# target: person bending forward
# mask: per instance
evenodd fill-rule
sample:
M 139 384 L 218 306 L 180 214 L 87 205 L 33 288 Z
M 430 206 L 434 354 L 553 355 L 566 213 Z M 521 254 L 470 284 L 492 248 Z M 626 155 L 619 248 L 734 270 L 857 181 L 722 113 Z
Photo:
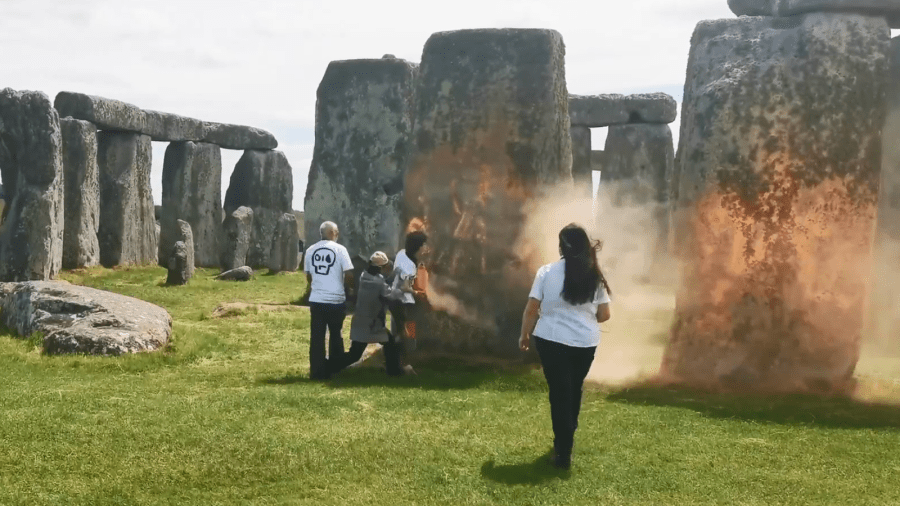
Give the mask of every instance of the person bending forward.
M 610 319 L 609 287 L 598 265 L 596 256 L 600 246 L 599 242 L 592 245 L 585 230 L 571 223 L 559 232 L 559 247 L 562 258 L 558 261 L 542 266 L 537 272 L 523 316 L 519 346 L 524 351 L 529 350 L 532 333 L 548 386 L 554 442 L 552 458 L 554 467 L 570 469 L 572 451 L 581 403 L 583 382 L 590 368 L 600 337 L 599 323 Z

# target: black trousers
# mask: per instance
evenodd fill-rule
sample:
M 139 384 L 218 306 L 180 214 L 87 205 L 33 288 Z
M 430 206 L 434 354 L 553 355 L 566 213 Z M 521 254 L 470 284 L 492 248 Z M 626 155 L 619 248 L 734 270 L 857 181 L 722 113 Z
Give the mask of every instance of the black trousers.
M 554 435 L 554 447 L 558 456 L 565 460 L 570 459 L 581 405 L 583 383 L 594 358 L 596 347 L 583 348 L 569 346 L 534 336 L 535 345 L 543 367 L 543 371 L 548 384 L 552 424 Z
M 341 332 L 346 313 L 345 303 L 333 304 L 310 302 L 310 348 L 309 352 L 310 366 L 310 379 L 328 379 L 334 371 L 339 370 L 341 364 L 344 360 L 344 347 Z M 328 344 L 328 359 L 326 359 L 325 349 L 325 341 L 326 329 L 329 335 Z
M 402 370 L 400 366 L 399 347 L 396 341 L 397 338 L 388 332 L 388 341 L 383 344 L 383 350 L 385 361 L 386 374 L 393 376 L 397 376 L 402 374 Z M 341 369 L 345 368 L 360 360 L 365 350 L 369 343 L 355 341 L 351 341 L 351 345 L 350 349 L 344 356 L 344 361 L 341 365 Z

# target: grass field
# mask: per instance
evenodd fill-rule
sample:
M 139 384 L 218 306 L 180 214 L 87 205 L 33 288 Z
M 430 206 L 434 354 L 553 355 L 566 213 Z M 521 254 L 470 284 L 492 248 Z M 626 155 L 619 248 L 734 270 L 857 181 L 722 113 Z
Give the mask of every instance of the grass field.
M 0 505 L 259 504 L 359 505 L 606 504 L 738 504 L 742 505 L 815 504 L 900 504 L 900 407 L 841 398 L 733 396 L 649 385 L 593 386 L 586 392 L 571 473 L 556 472 L 542 458 L 550 447 L 551 433 L 545 383 L 539 370 L 486 370 L 443 361 L 417 364 L 418 376 L 391 379 L 374 367 L 351 368 L 327 383 L 308 382 L 308 311 L 289 304 L 300 296 L 306 282 L 300 274 L 258 275 L 247 284 L 212 281 L 213 271 L 200 269 L 187 287 L 165 287 L 163 268 L 126 270 L 97 269 L 63 274 L 70 281 L 134 296 L 163 306 L 174 316 L 174 339 L 166 352 L 114 358 L 42 356 L 37 341 L 0 335 Z M 900 390 L 889 374 L 863 381 L 886 399 Z M 638 327 L 612 326 L 605 340 L 626 342 L 628 329 L 654 327 L 643 320 Z M 215 311 L 222 303 L 248 303 L 225 311 Z M 612 316 L 628 322 L 626 310 Z

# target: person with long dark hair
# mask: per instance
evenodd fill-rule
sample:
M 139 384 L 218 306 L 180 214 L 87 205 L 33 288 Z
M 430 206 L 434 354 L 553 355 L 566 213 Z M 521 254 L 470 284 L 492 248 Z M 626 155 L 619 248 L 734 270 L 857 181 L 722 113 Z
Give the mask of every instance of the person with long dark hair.
M 418 316 L 417 305 L 417 299 L 424 298 L 424 286 L 427 282 L 424 264 L 419 257 L 428 238 L 424 231 L 413 231 L 406 235 L 404 249 L 399 251 L 395 256 L 394 286 L 402 290 L 404 294 L 402 299 L 391 306 L 392 322 L 398 334 L 405 336 L 403 351 L 410 352 L 415 349 L 416 330 L 416 320 Z
M 537 272 L 523 316 L 519 347 L 524 351 L 530 349 L 532 334 L 548 385 L 554 441 L 551 459 L 554 467 L 570 470 L 572 451 L 581 403 L 583 382 L 590 368 L 600 337 L 599 323 L 610 319 L 610 289 L 598 265 L 597 257 L 600 247 L 599 241 L 592 244 L 585 230 L 578 225 L 570 224 L 559 231 L 560 260 L 543 266 Z

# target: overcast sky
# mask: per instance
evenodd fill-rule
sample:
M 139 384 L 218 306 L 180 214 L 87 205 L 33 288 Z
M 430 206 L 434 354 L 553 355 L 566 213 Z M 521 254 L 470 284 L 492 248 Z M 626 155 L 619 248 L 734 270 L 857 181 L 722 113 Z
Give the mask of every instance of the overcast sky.
M 698 20 L 733 17 L 725 0 L 634 0 L 630 1 L 510 0 L 458 0 L 454 2 L 401 1 L 215 0 L 0 0 L 0 87 L 44 91 L 52 100 L 59 91 L 75 91 L 123 100 L 139 106 L 208 120 L 257 126 L 273 132 L 294 169 L 294 208 L 301 209 L 313 150 L 316 90 L 330 60 L 378 58 L 387 53 L 418 63 L 428 35 L 438 31 L 472 28 L 528 27 L 555 29 L 562 34 L 566 47 L 566 70 L 569 93 L 582 94 L 664 91 L 680 102 L 691 34 Z M 154 143 L 153 180 L 154 200 L 160 202 L 162 161 L 166 143 Z M 223 195 L 240 152 L 223 150 Z M 678 121 L 670 126 L 677 137 Z M 600 140 L 603 134 L 597 131 L 594 148 Z

